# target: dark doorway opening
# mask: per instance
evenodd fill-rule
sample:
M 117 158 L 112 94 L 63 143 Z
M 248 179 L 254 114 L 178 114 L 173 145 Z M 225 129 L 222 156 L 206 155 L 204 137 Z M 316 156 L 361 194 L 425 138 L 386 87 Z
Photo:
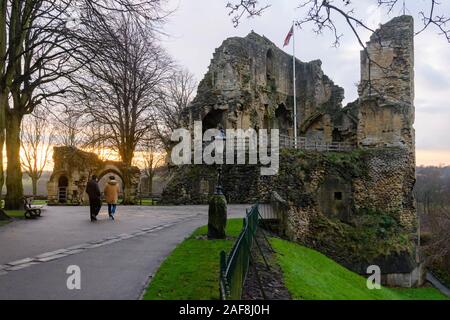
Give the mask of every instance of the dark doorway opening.
M 276 126 L 279 130 L 280 134 L 287 135 L 288 135 L 290 127 L 291 129 L 292 127 L 291 114 L 287 109 L 284 104 L 280 104 L 276 110 L 275 109 Z
M 66 203 L 67 201 L 67 192 L 69 181 L 67 177 L 65 176 L 61 176 L 58 180 L 58 202 L 61 203 Z
M 221 110 L 213 110 L 207 114 L 203 119 L 202 125 L 203 127 L 203 132 L 204 132 L 210 129 L 217 129 L 219 124 L 221 124 L 223 128 L 225 128 L 224 121 L 224 112 Z

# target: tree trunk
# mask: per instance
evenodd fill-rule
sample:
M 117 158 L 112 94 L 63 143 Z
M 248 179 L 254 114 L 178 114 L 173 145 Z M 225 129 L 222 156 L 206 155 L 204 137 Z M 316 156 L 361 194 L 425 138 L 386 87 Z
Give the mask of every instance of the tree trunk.
M 122 150 L 121 155 L 122 161 L 123 161 L 125 165 L 125 169 L 123 171 L 124 194 L 124 196 L 122 203 L 122 204 L 127 205 L 135 205 L 136 201 L 135 194 L 133 194 L 132 189 L 132 184 L 131 169 L 132 165 L 133 153 L 132 148 L 128 147 L 127 149 L 127 147 Z
M 33 197 L 36 197 L 37 195 L 37 186 L 38 180 L 39 179 L 35 178 L 30 179 L 32 180 L 32 189 Z
M 153 173 L 148 176 L 148 192 L 150 196 L 152 195 L 153 191 L 153 181 L 154 175 Z
M 0 127 L 0 204 L 3 197 L 3 188 L 5 180 L 4 173 L 4 165 L 3 161 L 4 155 L 3 148 L 4 150 L 5 134 L 5 129 Z
M 0 204 L 3 197 L 3 188 L 5 180 L 4 171 L 4 164 L 3 166 L 5 136 L 5 110 L 7 109 L 8 105 L 7 95 L 3 92 L 1 92 L 0 95 Z
M 135 205 L 136 203 L 135 195 L 133 194 L 132 193 L 131 182 L 131 178 L 129 170 L 129 168 L 126 168 L 123 173 L 124 191 L 123 199 L 122 204 L 125 205 Z
M 7 159 L 6 182 L 7 193 L 5 200 L 5 209 L 10 210 L 19 210 L 23 208 L 23 191 L 22 176 L 20 156 L 20 129 L 22 117 L 23 116 L 13 111 L 7 115 L 6 128 L 6 147 Z

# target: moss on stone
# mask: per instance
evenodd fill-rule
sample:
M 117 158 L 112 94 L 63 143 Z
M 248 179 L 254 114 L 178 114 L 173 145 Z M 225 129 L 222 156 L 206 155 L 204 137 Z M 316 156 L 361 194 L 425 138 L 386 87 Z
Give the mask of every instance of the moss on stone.
M 313 247 L 337 259 L 348 266 L 357 265 L 365 262 L 369 263 L 378 259 L 382 259 L 394 254 L 400 254 L 405 252 L 412 254 L 413 247 L 409 235 L 401 227 L 394 214 L 378 212 L 376 213 L 369 210 L 363 210 L 364 213 L 360 212 L 350 223 L 345 223 L 337 219 L 334 219 L 321 215 L 314 217 L 311 223 L 313 227 L 310 233 L 310 238 L 305 242 Z
M 225 228 L 226 230 L 227 216 L 227 202 L 225 197 L 226 196 L 222 195 L 215 194 L 210 197 L 209 201 L 208 220 L 208 239 L 212 240 L 215 239 L 225 239 L 226 237 Z

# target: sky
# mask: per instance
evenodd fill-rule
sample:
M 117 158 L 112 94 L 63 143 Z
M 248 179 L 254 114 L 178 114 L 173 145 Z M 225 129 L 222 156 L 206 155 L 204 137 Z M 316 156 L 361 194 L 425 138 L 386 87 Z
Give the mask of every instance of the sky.
M 271 2 L 272 6 L 265 11 L 262 16 L 249 19 L 244 18 L 238 27 L 234 28 L 226 6 L 228 0 L 168 0 L 170 9 L 175 9 L 164 29 L 168 36 L 163 39 L 164 46 L 180 65 L 191 71 L 199 82 L 206 72 L 214 51 L 227 38 L 235 36 L 245 36 L 253 30 L 260 35 L 264 35 L 281 48 L 286 35 L 294 19 L 304 16 L 304 11 L 297 8 L 299 0 L 261 0 L 262 4 Z M 416 119 L 415 123 L 416 135 L 417 165 L 450 165 L 450 43 L 435 29 L 431 28 L 415 38 L 415 51 Z M 345 89 L 345 104 L 357 98 L 357 84 L 360 78 L 360 46 L 343 19 L 336 16 L 336 24 L 344 36 L 338 49 L 332 46 L 333 38 L 330 33 L 318 35 L 313 32 L 313 25 L 306 25 L 301 29 L 296 29 L 296 57 L 302 61 L 321 60 L 324 72 L 338 85 Z M 395 9 L 390 16 L 376 5 L 376 0 L 359 0 L 354 2 L 355 13 L 374 30 L 379 25 L 402 13 L 401 6 Z M 421 10 L 428 10 L 428 0 L 406 0 L 407 13 L 412 15 L 415 19 L 417 31 L 422 25 L 417 13 Z M 437 13 L 450 14 L 450 1 L 442 1 Z M 371 34 L 360 29 L 363 41 L 368 41 Z M 292 54 L 292 46 L 284 48 L 286 52 Z

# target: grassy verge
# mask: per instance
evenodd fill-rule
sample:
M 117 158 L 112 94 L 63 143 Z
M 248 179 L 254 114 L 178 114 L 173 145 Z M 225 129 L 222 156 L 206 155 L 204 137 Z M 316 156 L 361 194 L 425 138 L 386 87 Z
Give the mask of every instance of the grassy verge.
M 234 240 L 221 240 L 209 241 L 204 239 L 207 232 L 207 227 L 205 226 L 196 230 L 190 237 L 180 244 L 162 264 L 148 287 L 144 296 L 144 300 L 204 300 L 219 299 L 219 288 L 218 284 L 219 274 L 219 254 L 221 250 L 230 251 Z M 242 229 L 242 219 L 230 219 L 227 225 L 227 235 L 230 237 L 236 237 Z
M 140 205 L 145 206 L 152 206 L 157 204 L 157 202 L 152 199 L 144 199 L 140 200 L 141 201 L 137 203 Z
M 307 300 L 444 300 L 447 298 L 434 288 L 399 289 L 383 288 L 380 290 L 369 290 L 366 285 L 366 279 L 358 274 L 352 272 L 318 252 L 304 247 L 294 243 L 279 239 L 273 238 L 271 241 L 274 248 L 277 253 L 277 259 L 283 271 L 285 283 L 294 299 Z
M 45 205 L 47 204 L 47 200 L 33 200 L 32 204 L 35 205 Z
M 6 213 L 9 217 L 19 219 L 24 219 L 24 215 L 25 211 L 23 210 L 5 210 Z

